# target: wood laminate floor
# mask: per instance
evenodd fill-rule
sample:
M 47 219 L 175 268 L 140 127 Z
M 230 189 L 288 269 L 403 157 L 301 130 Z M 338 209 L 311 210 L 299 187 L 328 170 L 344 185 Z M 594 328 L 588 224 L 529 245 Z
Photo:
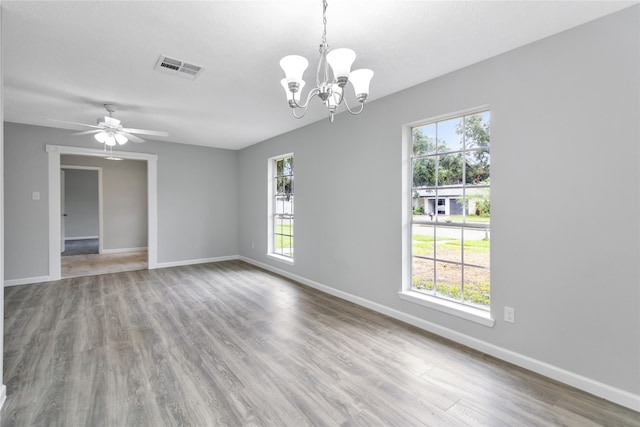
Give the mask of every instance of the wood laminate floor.
M 236 260 L 227 262 L 112 274 L 5 288 L 5 334 L 4 379 L 9 394 L 1 414 L 1 426 L 386 426 L 640 426 L 640 414 L 468 349 L 369 310 L 303 286 Z

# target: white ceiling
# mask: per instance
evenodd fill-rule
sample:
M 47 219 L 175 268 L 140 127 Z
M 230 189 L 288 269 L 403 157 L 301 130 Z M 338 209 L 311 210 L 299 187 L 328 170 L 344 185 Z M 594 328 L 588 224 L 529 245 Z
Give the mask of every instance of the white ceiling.
M 326 109 L 316 99 L 304 120 L 293 119 L 279 82 L 283 75 L 278 63 L 281 57 L 295 52 L 311 60 L 304 79 L 313 81 L 322 29 L 322 0 L 298 0 L 294 1 L 2 1 L 5 121 L 80 130 L 87 128 L 53 122 L 46 118 L 92 124 L 105 113 L 103 103 L 119 105 L 115 115 L 128 127 L 169 131 L 168 141 L 233 149 L 239 149 L 327 117 Z M 327 39 L 332 48 L 351 47 L 358 55 L 353 68 L 372 68 L 374 72 L 370 101 L 625 8 L 638 2 L 596 1 L 478 1 L 470 2 L 329 0 Z M 191 81 L 153 71 L 154 65 L 161 54 L 206 67 L 197 80 Z M 94 142 L 90 136 L 75 136 Z M 335 120 L 349 120 L 340 116 Z

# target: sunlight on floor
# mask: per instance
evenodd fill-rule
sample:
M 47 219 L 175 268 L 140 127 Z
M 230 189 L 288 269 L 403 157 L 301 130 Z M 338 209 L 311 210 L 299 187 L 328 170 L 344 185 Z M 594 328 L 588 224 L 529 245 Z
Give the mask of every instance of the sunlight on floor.
M 67 278 L 89 276 L 111 273 L 129 271 L 143 270 L 147 269 L 147 251 L 134 252 L 111 254 L 93 254 L 68 256 L 62 257 L 62 278 Z

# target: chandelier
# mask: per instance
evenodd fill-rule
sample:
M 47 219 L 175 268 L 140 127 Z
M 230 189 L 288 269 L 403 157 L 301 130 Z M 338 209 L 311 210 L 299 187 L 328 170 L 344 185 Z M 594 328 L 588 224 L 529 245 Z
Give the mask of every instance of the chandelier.
M 310 90 L 304 103 L 300 104 L 301 91 L 306 84 L 302 77 L 308 66 L 307 58 L 297 55 L 289 55 L 281 59 L 280 64 L 286 77 L 280 81 L 286 93 L 289 105 L 295 118 L 302 118 L 306 113 L 309 102 L 314 96 L 318 96 L 328 109 L 331 123 L 337 108 L 343 101 L 348 111 L 353 115 L 360 114 L 363 110 L 365 101 L 369 92 L 369 84 L 374 72 L 369 69 L 360 69 L 351 71 L 351 66 L 357 56 L 353 50 L 345 48 L 330 50 L 326 40 L 327 18 L 326 20 L 327 1 L 323 0 L 323 30 L 322 41 L 319 48 L 320 56 L 316 77 L 316 87 Z M 357 99 L 360 103 L 360 108 L 354 111 L 350 108 L 344 96 L 344 88 L 347 82 L 351 82 Z M 297 109 L 303 110 L 300 115 L 295 114 Z

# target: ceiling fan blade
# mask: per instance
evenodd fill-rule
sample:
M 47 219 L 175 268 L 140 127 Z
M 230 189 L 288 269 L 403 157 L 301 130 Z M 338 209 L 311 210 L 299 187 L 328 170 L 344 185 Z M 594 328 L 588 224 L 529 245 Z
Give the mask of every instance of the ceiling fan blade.
M 125 132 L 121 130 L 120 133 L 132 142 L 137 143 L 141 143 L 146 141 L 136 136 L 129 133 Z
M 74 135 L 84 135 L 96 133 L 102 132 L 102 129 L 95 129 L 97 130 L 92 130 L 75 133 L 71 134 Z
M 86 124 L 82 123 L 72 122 L 55 119 L 49 118 L 45 118 L 48 120 L 61 123 L 70 124 L 76 125 L 89 127 L 96 128 L 100 129 L 101 127 L 99 126 Z
M 129 128 L 123 128 L 122 131 L 129 133 L 133 133 L 147 135 L 160 136 L 165 137 L 169 136 L 168 132 L 139 129 Z

